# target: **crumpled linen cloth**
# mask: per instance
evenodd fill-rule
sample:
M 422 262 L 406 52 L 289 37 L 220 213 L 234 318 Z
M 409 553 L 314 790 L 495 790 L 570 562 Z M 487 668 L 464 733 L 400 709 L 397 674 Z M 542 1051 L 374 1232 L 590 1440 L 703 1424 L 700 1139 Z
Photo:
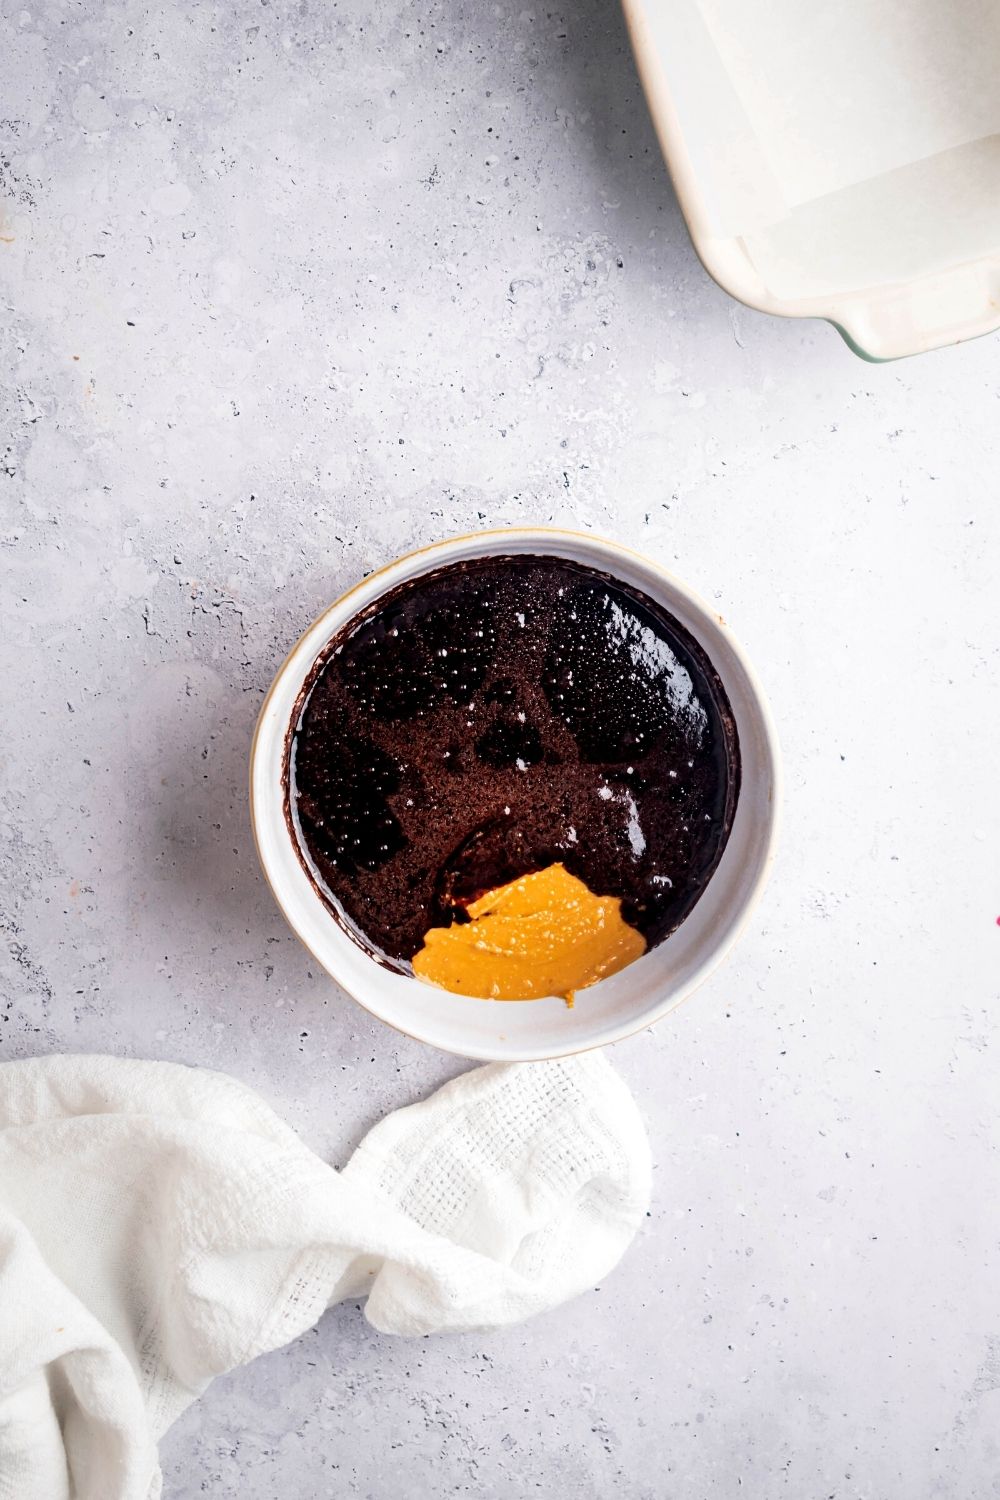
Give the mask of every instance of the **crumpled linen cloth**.
M 156 1440 L 213 1377 L 297 1337 L 340 1299 L 367 1297 L 366 1317 L 379 1331 L 400 1334 L 499 1328 L 556 1305 L 595 1284 L 620 1259 L 648 1206 L 650 1171 L 646 1136 L 630 1093 L 602 1056 L 592 1054 L 561 1062 L 479 1067 L 375 1126 L 339 1174 L 313 1154 L 256 1094 L 227 1076 L 173 1064 L 94 1057 L 55 1057 L 0 1064 L 0 1500 L 155 1500 L 161 1489 Z

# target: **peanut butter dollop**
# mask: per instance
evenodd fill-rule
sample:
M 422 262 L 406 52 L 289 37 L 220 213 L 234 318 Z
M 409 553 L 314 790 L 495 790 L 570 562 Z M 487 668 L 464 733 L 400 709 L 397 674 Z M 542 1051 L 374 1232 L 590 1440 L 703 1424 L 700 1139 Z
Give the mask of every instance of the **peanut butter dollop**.
M 574 993 L 621 969 L 645 952 L 645 939 L 622 918 L 619 898 L 596 895 L 558 862 L 486 893 L 467 907 L 469 921 L 429 929 L 412 963 L 416 974 L 428 982 L 462 995 L 503 1000 L 525 1000 L 548 996 L 564 996 L 571 1005 Z

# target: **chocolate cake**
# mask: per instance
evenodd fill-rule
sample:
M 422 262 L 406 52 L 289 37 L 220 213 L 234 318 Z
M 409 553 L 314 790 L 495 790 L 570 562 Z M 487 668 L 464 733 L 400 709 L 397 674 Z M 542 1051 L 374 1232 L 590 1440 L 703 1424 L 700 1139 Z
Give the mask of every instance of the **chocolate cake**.
M 407 969 L 429 928 L 463 920 L 468 903 L 514 879 L 558 862 L 596 893 L 620 898 L 622 915 L 652 947 L 677 928 L 701 896 L 721 856 L 735 815 L 741 773 L 737 732 L 725 690 L 706 653 L 674 617 L 648 597 L 600 572 L 551 556 L 487 557 L 441 568 L 397 587 L 356 616 L 329 644 L 306 680 L 290 725 L 286 753 L 286 813 L 301 859 L 331 910 L 359 942 L 392 967 Z

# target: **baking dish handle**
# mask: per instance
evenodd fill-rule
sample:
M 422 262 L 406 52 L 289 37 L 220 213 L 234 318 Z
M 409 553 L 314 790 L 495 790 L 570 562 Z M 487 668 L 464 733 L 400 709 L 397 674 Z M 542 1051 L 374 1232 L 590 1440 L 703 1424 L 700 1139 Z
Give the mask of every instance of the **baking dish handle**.
M 888 360 L 957 343 L 991 332 L 1000 326 L 1000 261 L 981 260 L 928 276 L 907 285 L 879 288 L 833 300 L 823 314 L 837 327 L 854 352 L 872 361 Z

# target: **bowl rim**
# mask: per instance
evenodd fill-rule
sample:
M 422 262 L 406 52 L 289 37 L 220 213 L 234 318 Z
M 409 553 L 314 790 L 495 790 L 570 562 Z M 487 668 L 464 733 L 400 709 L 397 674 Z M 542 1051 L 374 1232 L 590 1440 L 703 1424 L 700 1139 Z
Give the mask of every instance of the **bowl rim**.
M 775 721 L 756 671 L 724 617 L 684 581 L 646 553 L 603 535 L 565 527 L 514 524 L 449 535 L 394 557 L 340 594 L 306 625 L 283 658 L 262 701 L 252 735 L 249 759 L 249 814 L 257 861 L 274 901 L 292 932 L 325 974 L 371 1017 L 411 1040 L 451 1055 L 486 1062 L 531 1062 L 583 1054 L 626 1039 L 652 1027 L 701 988 L 737 945 L 758 905 L 774 865 L 780 828 L 783 785 L 782 759 Z M 278 889 L 262 849 L 256 787 L 261 734 L 273 698 L 281 690 L 288 669 L 306 640 L 358 593 L 370 590 L 382 577 L 417 561 L 473 543 L 484 542 L 484 556 L 494 553 L 490 543 L 506 537 L 537 540 L 541 548 L 547 539 L 563 538 L 594 547 L 596 552 L 627 557 L 660 576 L 696 613 L 708 617 L 721 632 L 749 686 L 769 765 L 771 789 L 763 849 L 756 876 L 742 899 L 742 909 L 721 942 L 715 943 L 683 990 L 663 1003 L 654 1015 L 625 1021 L 608 1035 L 555 1050 L 524 1047 L 497 1053 L 484 1048 L 463 1048 L 427 1038 L 383 1014 L 365 999 L 358 989 L 330 967 L 303 934 L 291 908 Z M 317 658 L 312 655 L 302 675 L 303 683 Z M 376 590 L 369 601 L 373 605 L 385 590 Z M 327 633 L 317 655 L 331 636 Z

